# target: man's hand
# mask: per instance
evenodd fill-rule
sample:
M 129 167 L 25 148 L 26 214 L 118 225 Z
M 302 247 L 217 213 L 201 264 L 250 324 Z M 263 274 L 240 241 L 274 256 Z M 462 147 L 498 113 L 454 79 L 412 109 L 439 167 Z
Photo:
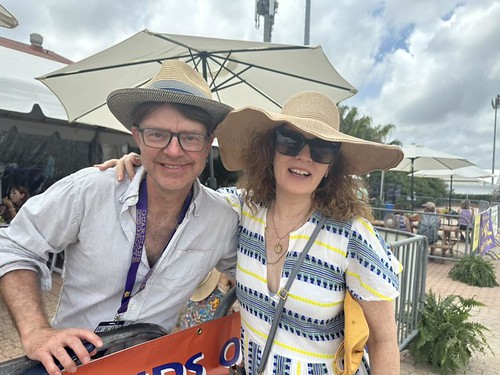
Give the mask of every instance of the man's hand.
M 61 372 L 54 362 L 55 357 L 69 373 L 76 372 L 76 365 L 64 348 L 71 349 L 82 363 L 89 363 L 91 354 L 85 348 L 81 340 L 85 340 L 98 348 L 104 344 L 98 335 L 89 330 L 83 329 L 68 329 L 58 330 L 51 328 L 43 307 L 41 291 L 37 272 L 29 270 L 16 270 L 7 273 L 0 278 L 0 289 L 1 295 L 14 321 L 27 356 L 42 363 L 49 375 L 60 375 Z
M 93 165 L 103 171 L 112 167 L 116 167 L 116 178 L 118 182 L 123 181 L 125 173 L 126 172 L 131 181 L 135 175 L 135 168 L 142 165 L 142 161 L 140 155 L 136 153 L 132 152 L 123 156 L 119 159 L 111 159 L 99 164 Z
M 90 362 L 91 356 L 96 354 L 96 350 L 89 353 L 82 342 L 83 339 L 98 348 L 103 345 L 101 338 L 91 331 L 84 329 L 78 329 L 74 328 L 58 330 L 51 328 L 44 328 L 35 331 L 23 336 L 21 340 L 27 356 L 42 363 L 49 375 L 61 375 L 61 371 L 56 364 L 54 358 L 58 360 L 65 370 L 70 373 L 76 372 L 77 368 L 76 364 L 65 349 L 71 349 L 82 364 L 86 364 Z

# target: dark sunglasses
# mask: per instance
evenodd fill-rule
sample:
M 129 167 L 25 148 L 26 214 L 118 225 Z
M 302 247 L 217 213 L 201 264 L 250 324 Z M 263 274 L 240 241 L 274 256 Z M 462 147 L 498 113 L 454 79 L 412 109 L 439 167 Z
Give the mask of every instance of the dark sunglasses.
M 328 164 L 334 161 L 335 157 L 339 153 L 342 143 L 338 142 L 331 142 L 317 138 L 309 139 L 305 138 L 302 134 L 288 129 L 279 127 L 280 128 L 276 128 L 276 135 L 275 140 L 276 150 L 281 154 L 289 156 L 297 156 L 307 144 L 309 147 L 310 153 L 312 160 L 319 163 Z

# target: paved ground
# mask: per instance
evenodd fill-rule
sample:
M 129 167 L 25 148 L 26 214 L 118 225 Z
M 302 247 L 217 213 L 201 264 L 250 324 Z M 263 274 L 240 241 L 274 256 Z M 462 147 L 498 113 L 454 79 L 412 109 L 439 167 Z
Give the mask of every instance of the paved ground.
M 496 357 L 489 351 L 485 356 L 481 355 L 477 357 L 473 355 L 468 368 L 463 374 L 485 375 L 500 374 L 500 287 L 488 288 L 482 288 L 469 286 L 460 282 L 454 281 L 447 276 L 448 272 L 452 267 L 454 263 L 450 261 L 446 261 L 445 263 L 429 262 L 426 288 L 442 296 L 454 294 L 460 295 L 466 298 L 474 298 L 487 306 L 472 309 L 472 316 L 471 320 L 481 323 L 489 329 L 485 334 L 489 344 Z M 401 374 L 414 375 L 433 374 L 429 367 L 415 364 L 415 362 L 411 356 L 407 351 L 403 351 L 401 357 Z M 493 263 L 496 270 L 496 277 L 498 282 L 500 282 L 500 261 L 496 259 Z
M 490 331 L 486 333 L 488 342 L 497 357 L 490 353 L 485 356 L 473 357 L 467 370 L 464 374 L 485 375 L 500 373 L 500 287 L 490 288 L 484 288 L 472 287 L 462 283 L 454 281 L 446 276 L 453 264 L 450 260 L 443 263 L 435 262 L 428 262 L 427 289 L 443 296 L 453 294 L 461 295 L 468 298 L 473 297 L 487 306 L 473 309 L 473 320 L 485 325 Z M 17 334 L 12 324 L 5 307 L 0 298 L 0 362 L 23 355 Z M 401 374 L 412 375 L 434 374 L 429 367 L 416 364 L 407 351 L 403 351 L 401 357 Z M 47 311 L 52 312 L 56 309 L 57 296 L 61 283 L 60 275 L 54 274 L 54 289 L 44 295 Z M 497 280 L 500 281 L 500 261 L 493 261 L 496 270 Z
M 5 305 L 1 297 L 0 298 L 0 363 L 8 359 L 18 357 L 24 355 L 24 352 L 21 346 L 16 329 L 13 325 Z M 53 289 L 49 292 L 45 292 L 43 296 L 45 306 L 50 315 L 56 310 L 58 296 L 62 282 L 61 278 L 58 273 L 53 273 Z

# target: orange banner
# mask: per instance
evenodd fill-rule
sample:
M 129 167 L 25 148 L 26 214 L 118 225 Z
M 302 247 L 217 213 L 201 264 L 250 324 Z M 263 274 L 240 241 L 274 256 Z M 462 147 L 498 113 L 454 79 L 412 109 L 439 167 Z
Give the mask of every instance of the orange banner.
M 147 342 L 93 361 L 90 364 L 78 367 L 78 375 L 99 375 L 120 374 L 143 375 L 160 375 L 164 374 L 175 375 L 195 374 L 200 375 L 211 375 L 228 374 L 228 367 L 241 361 L 240 339 L 240 317 L 238 312 L 228 316 L 215 320 Z

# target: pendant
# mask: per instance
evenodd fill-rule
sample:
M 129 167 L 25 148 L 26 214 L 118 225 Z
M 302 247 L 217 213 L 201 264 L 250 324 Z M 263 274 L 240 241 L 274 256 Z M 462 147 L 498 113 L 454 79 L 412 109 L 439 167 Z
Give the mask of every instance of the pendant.
M 282 246 L 279 242 L 274 245 L 274 251 L 278 254 L 279 254 L 283 251 L 283 247 Z

